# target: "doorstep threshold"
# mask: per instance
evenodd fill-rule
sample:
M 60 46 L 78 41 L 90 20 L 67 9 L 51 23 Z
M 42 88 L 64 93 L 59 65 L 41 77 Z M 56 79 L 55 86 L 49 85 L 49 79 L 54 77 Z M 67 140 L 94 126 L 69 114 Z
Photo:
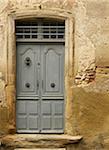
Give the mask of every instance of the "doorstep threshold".
M 53 149 L 49 148 L 33 148 L 29 149 L 21 148 L 17 148 L 13 150 L 67 150 L 64 148 L 51 148 Z
M 80 142 L 82 140 L 82 136 L 78 135 L 79 136 L 73 136 L 65 134 L 58 134 L 60 135 L 56 134 L 16 134 L 12 135 L 7 135 L 3 137 L 1 142 L 2 142 L 3 145 L 6 145 L 6 147 L 10 147 L 11 146 L 17 148 L 32 148 L 36 147 L 47 148 L 51 147 L 54 148 L 52 147 L 60 148 L 64 148 L 66 145 Z

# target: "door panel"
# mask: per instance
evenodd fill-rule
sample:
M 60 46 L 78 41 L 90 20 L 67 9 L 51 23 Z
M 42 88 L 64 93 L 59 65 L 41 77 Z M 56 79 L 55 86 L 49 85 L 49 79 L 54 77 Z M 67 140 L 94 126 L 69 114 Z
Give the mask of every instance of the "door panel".
M 44 68 L 46 69 L 45 72 L 45 80 L 44 78 L 45 83 L 46 87 L 45 85 L 45 91 L 47 92 L 51 92 L 49 93 L 54 92 L 52 93 L 57 92 L 59 91 L 60 79 L 59 81 L 60 77 L 60 70 L 59 72 L 60 64 L 60 60 L 59 56 L 60 58 L 59 54 L 58 54 L 53 50 L 55 49 L 49 49 L 45 55 L 45 64 Z M 54 77 L 53 75 L 54 73 Z
M 33 100 L 17 100 L 16 108 L 17 112 L 17 121 L 16 119 L 17 127 L 17 132 L 22 132 L 24 133 L 29 132 L 33 131 L 31 132 L 37 133 L 39 131 L 40 123 L 40 116 L 39 105 L 39 101 Z
M 29 43 L 27 44 L 22 43 L 17 46 L 17 93 L 16 114 L 17 132 L 22 133 L 63 133 L 64 125 L 64 46 L 60 44 L 60 45 L 51 44 L 45 45 L 38 45 Z
M 38 59 L 38 54 L 39 46 L 33 45 L 22 45 L 22 44 L 17 46 L 17 67 L 18 65 L 17 70 L 17 96 L 27 96 L 36 95 L 38 96 L 37 84 L 38 76 L 38 69 L 36 63 L 37 65 Z
M 64 101 L 62 100 L 56 99 L 58 100 L 42 100 L 41 105 L 41 133 L 55 133 L 55 132 L 59 133 L 63 133 L 64 123 Z
M 43 85 L 42 90 L 42 96 L 63 96 L 63 90 L 64 84 L 63 80 L 64 76 L 64 46 L 62 45 L 45 45 L 47 46 L 42 46 L 41 49 L 41 57 L 42 65 L 43 65 L 41 69 L 42 81 L 43 82 L 42 87 Z
M 64 118 L 63 114 L 64 114 L 64 76 L 64 46 L 62 45 L 55 45 L 51 44 L 53 45 L 45 45 L 41 46 L 41 65 L 42 63 L 41 72 L 42 85 L 41 102 L 41 133 L 63 133 Z

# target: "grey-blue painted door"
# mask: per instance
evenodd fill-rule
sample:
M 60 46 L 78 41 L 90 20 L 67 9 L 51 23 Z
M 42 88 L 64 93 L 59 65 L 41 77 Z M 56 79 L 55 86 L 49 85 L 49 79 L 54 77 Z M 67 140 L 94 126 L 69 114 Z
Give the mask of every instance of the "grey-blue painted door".
M 21 43 L 17 44 L 17 76 L 16 85 L 17 89 L 16 104 L 16 120 L 17 132 L 22 133 L 63 133 L 64 127 L 64 45 L 62 44 L 44 44 Z

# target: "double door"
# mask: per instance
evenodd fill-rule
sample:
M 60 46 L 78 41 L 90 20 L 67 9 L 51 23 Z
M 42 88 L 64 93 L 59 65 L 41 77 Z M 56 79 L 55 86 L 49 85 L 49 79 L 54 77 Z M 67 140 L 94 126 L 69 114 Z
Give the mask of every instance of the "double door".
M 46 44 L 24 43 L 17 43 L 17 68 L 16 87 L 17 91 L 16 98 L 16 122 L 17 132 L 20 133 L 63 133 L 64 127 L 64 45 L 62 44 Z

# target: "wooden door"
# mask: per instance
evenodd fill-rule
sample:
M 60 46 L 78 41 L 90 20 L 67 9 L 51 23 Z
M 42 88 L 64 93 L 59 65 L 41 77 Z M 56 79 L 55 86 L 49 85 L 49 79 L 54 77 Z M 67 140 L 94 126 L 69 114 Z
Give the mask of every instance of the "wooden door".
M 64 45 L 60 44 L 44 44 L 21 43 L 17 44 L 17 82 L 16 80 L 17 93 L 16 100 L 17 98 L 16 107 L 16 120 L 17 132 L 22 133 L 63 133 L 64 125 Z

